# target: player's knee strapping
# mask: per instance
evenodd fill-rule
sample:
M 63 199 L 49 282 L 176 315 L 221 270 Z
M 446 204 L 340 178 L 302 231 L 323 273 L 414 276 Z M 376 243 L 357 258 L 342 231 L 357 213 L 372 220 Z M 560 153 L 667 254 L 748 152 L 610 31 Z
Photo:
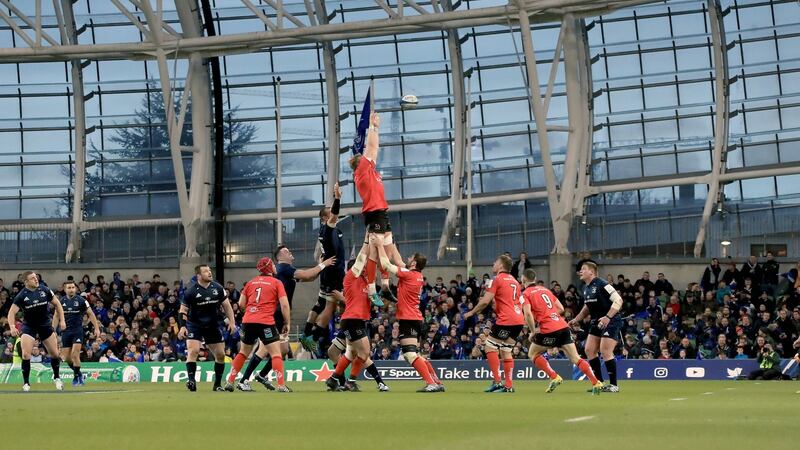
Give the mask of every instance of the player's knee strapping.
M 339 337 L 336 337 L 333 341 L 331 345 L 338 349 L 340 352 L 344 353 L 347 347 L 345 341 Z
M 413 365 L 415 360 L 418 358 L 418 347 L 415 345 L 402 345 L 401 348 L 402 354 L 404 358 L 408 363 Z

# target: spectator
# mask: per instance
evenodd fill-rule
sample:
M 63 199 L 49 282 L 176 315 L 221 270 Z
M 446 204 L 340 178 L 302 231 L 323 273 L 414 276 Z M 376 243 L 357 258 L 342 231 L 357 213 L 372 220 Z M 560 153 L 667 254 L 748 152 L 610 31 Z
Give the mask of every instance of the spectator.
M 727 342 L 727 338 L 725 334 L 719 334 L 717 338 L 717 344 L 713 351 L 713 359 L 729 359 L 733 357 L 733 352 Z
M 530 268 L 532 265 L 528 259 L 528 256 L 526 252 L 521 252 L 518 259 L 514 263 L 510 272 L 510 273 L 516 280 L 520 281 L 520 276 L 524 271 L 526 269 Z
M 757 261 L 756 256 L 750 255 L 747 261 L 743 265 L 741 271 L 741 275 L 742 279 L 750 278 L 754 289 L 758 290 L 761 283 L 763 279 L 763 267 Z
M 713 291 L 716 286 L 718 286 L 720 279 L 721 268 L 719 264 L 719 260 L 716 258 L 712 258 L 710 265 L 706 268 L 701 279 L 701 287 L 704 293 L 705 292 Z
M 641 348 L 637 341 L 636 336 L 632 335 L 627 335 L 625 339 L 625 343 L 622 350 L 622 354 L 624 358 L 629 359 L 639 359 L 641 355 Z
M 743 278 L 741 273 L 738 269 L 735 262 L 730 261 L 727 268 L 723 274 L 722 279 L 729 286 L 734 289 L 742 285 L 743 281 Z
M 443 337 L 431 352 L 431 359 L 451 359 L 453 355 L 453 351 L 449 343 L 449 338 Z
M 681 340 L 679 344 L 673 353 L 674 358 L 681 359 L 695 359 L 697 355 L 694 347 L 691 343 L 688 337 L 684 336 Z M 683 351 L 683 357 L 681 358 L 678 354 Z
M 651 320 L 659 320 L 664 313 L 663 309 L 658 302 L 656 296 L 650 296 L 648 305 L 646 309 L 648 316 Z
M 663 294 L 670 296 L 673 294 L 674 290 L 673 285 L 668 281 L 663 273 L 658 273 L 656 282 L 654 284 L 654 288 L 656 292 L 656 296 L 660 296 Z
M 774 295 L 775 290 L 779 281 L 778 276 L 780 269 L 778 262 L 774 260 L 772 252 L 766 252 L 766 260 L 762 266 L 762 289 L 767 291 L 770 295 Z
M 644 288 L 643 295 L 648 295 L 651 290 L 655 290 L 655 285 L 650 279 L 650 275 L 648 271 L 642 273 L 642 277 L 635 282 L 634 287 L 636 290 L 642 292 L 641 290 L 642 286 Z

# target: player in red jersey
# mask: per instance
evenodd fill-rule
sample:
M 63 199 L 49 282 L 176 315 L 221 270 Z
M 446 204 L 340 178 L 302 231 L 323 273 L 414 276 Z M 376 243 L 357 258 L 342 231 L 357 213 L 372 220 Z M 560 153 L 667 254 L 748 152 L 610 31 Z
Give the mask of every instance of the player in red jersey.
M 369 297 L 368 282 L 366 275 L 366 268 L 376 262 L 368 256 L 378 259 L 373 254 L 376 250 L 365 241 L 356 259 L 349 262 L 344 282 L 345 309 L 341 317 L 340 327 L 345 336 L 347 345 L 351 350 L 351 355 L 343 354 L 338 360 L 335 370 L 335 375 L 326 381 L 328 388 L 333 391 L 345 390 L 354 391 L 360 390 L 355 381 L 370 356 L 370 346 L 366 323 L 370 320 L 371 304 Z M 344 377 L 344 371 L 352 363 L 350 379 L 345 382 Z
M 493 384 L 484 392 L 504 392 L 513 393 L 513 373 L 514 363 L 512 351 L 521 332 L 525 321 L 521 306 L 522 295 L 521 288 L 519 284 L 510 273 L 513 263 L 512 259 L 506 255 L 501 255 L 495 260 L 492 269 L 496 275 L 494 280 L 489 281 L 485 294 L 474 308 L 463 316 L 464 321 L 485 309 L 494 299 L 497 318 L 486 341 L 485 348 L 487 358 L 493 377 Z M 505 385 L 501 384 L 500 371 L 500 362 L 498 352 L 503 356 L 503 365 L 505 380 Z
M 528 354 L 535 366 L 546 373 L 551 380 L 546 392 L 551 394 L 564 380 L 553 370 L 548 361 L 543 355 L 548 348 L 557 347 L 564 351 L 570 361 L 584 373 L 592 385 L 592 394 L 597 395 L 602 391 L 603 384 L 597 380 L 588 362 L 581 358 L 573 341 L 568 324 L 561 315 L 564 309 L 557 297 L 548 288 L 536 285 L 536 274 L 534 270 L 529 268 L 524 270 L 522 278 L 524 289 L 522 306 L 526 323 L 531 333 L 530 338 L 531 346 Z
M 391 263 L 382 244 L 382 239 L 381 235 L 371 234 L 370 243 L 375 243 L 378 250 L 380 262 L 383 269 L 397 276 L 398 280 L 398 293 L 397 312 L 396 316 L 399 322 L 399 337 L 403 357 L 414 367 L 427 385 L 416 392 L 444 392 L 444 387 L 436 375 L 431 363 L 425 358 L 418 354 L 419 338 L 421 334 L 423 317 L 419 308 L 420 298 L 425 281 L 421 271 L 426 267 L 427 258 L 419 253 L 415 253 L 408 258 L 406 268 L 400 268 Z
M 277 392 L 292 392 L 285 384 L 283 369 L 283 362 L 279 335 L 287 333 L 290 321 L 290 308 L 286 292 L 282 282 L 273 276 L 276 272 L 275 265 L 269 257 L 260 259 L 257 265 L 260 274 L 247 282 L 238 302 L 240 309 L 245 311 L 242 326 L 242 337 L 239 351 L 232 364 L 232 368 L 227 380 L 225 390 L 234 391 L 233 383 L 258 339 L 267 348 L 278 383 Z M 278 330 L 275 324 L 275 312 L 279 305 L 284 320 L 282 330 Z M 245 391 L 252 391 L 247 379 L 243 378 L 238 384 L 239 389 Z
M 375 111 L 370 114 L 370 125 L 365 148 L 363 155 L 358 154 L 351 158 L 349 162 L 353 173 L 355 185 L 362 200 L 362 213 L 367 231 L 371 233 L 383 234 L 383 244 L 391 260 L 399 267 L 406 267 L 393 240 L 392 230 L 388 214 L 388 204 L 385 198 L 384 188 L 381 175 L 376 168 L 379 146 L 379 135 L 380 117 Z M 383 273 L 382 280 L 382 293 L 387 298 L 394 301 L 389 290 L 388 273 Z M 378 306 L 383 306 L 383 301 L 376 295 L 374 285 L 369 287 L 372 302 Z M 376 276 L 375 269 L 368 265 L 367 270 L 367 277 L 370 283 L 374 283 Z

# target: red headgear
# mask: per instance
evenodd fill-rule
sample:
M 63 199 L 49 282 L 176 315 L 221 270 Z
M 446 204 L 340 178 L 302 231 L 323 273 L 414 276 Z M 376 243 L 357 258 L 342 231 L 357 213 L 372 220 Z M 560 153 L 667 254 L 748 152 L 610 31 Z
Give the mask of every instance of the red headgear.
M 274 275 L 276 272 L 275 266 L 271 258 L 267 257 L 262 257 L 258 262 L 256 266 L 257 269 L 262 275 L 267 276 Z

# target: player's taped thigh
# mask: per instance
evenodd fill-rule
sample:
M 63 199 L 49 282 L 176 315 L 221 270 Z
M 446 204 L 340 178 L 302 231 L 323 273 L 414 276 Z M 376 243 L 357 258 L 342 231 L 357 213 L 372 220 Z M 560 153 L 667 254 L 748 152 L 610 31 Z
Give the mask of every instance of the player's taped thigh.
M 418 357 L 418 345 L 402 345 L 401 348 L 402 355 L 409 364 L 413 364 Z
M 355 357 L 355 352 L 352 347 L 352 346 L 348 344 L 344 352 L 344 356 L 350 361 L 354 361 Z
M 317 303 L 311 308 L 311 312 L 312 311 L 318 315 L 322 313 L 323 312 L 328 301 L 326 297 L 328 297 L 323 295 L 319 295 L 317 301 Z
M 383 236 L 383 245 L 385 246 L 394 244 L 393 243 L 393 236 L 391 232 L 385 232 Z
M 515 346 L 504 342 L 499 342 L 492 339 L 488 337 L 486 344 L 487 349 L 494 351 L 502 351 L 511 352 L 513 349 Z

